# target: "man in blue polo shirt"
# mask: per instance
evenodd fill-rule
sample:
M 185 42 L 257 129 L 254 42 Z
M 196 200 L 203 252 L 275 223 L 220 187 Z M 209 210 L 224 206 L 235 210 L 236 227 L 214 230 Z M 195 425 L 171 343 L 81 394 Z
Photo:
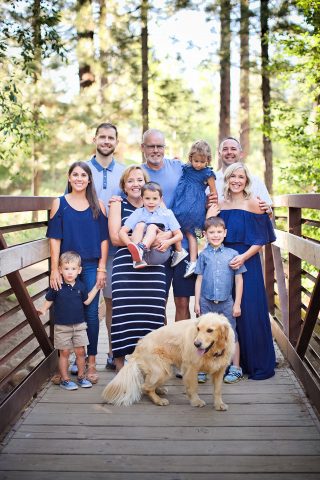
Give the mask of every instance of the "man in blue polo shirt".
M 165 146 L 165 138 L 163 133 L 156 129 L 149 129 L 143 135 L 141 147 L 145 161 L 142 166 L 146 171 L 151 181 L 159 183 L 163 192 L 163 199 L 166 207 L 170 209 L 172 205 L 176 188 L 182 173 L 182 164 L 180 160 L 164 158 Z M 176 310 L 175 319 L 176 321 L 190 318 L 189 299 L 194 295 L 195 279 L 194 275 L 188 278 L 184 278 L 186 266 L 186 262 L 190 260 L 188 256 L 173 269 L 170 265 L 170 258 L 166 264 L 167 291 L 168 293 L 172 282 L 173 287 L 173 291 Z M 188 250 L 188 241 L 184 238 L 182 244 L 183 247 Z
M 108 213 L 108 203 L 112 195 L 121 195 L 121 190 L 119 186 L 120 178 L 125 168 L 125 166 L 117 162 L 114 158 L 114 152 L 118 144 L 118 134 L 117 127 L 111 123 L 102 123 L 97 127 L 93 141 L 96 147 L 95 155 L 87 162 L 92 172 L 94 183 L 98 198 L 103 202 Z M 106 323 L 109 341 L 109 354 L 107 360 L 106 368 L 115 369 L 112 357 L 111 343 L 110 341 L 111 337 L 112 303 L 112 291 L 111 287 L 112 265 L 113 259 L 117 249 L 109 241 L 109 249 L 107 265 L 107 285 L 103 290 L 103 294 L 106 306 Z

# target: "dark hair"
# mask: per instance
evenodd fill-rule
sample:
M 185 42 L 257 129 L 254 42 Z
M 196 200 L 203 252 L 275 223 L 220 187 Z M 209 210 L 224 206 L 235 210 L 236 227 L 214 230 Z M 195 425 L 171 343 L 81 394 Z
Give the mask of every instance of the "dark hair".
M 94 217 L 96 219 L 99 215 L 101 210 L 100 206 L 93 181 L 92 173 L 90 168 L 87 163 L 82 161 L 78 161 L 73 163 L 70 167 L 68 171 L 68 178 L 75 168 L 79 167 L 85 171 L 88 176 L 89 180 L 88 185 L 86 189 L 86 197 L 88 201 Z M 68 192 L 69 194 L 72 190 L 69 180 L 68 181 Z
M 81 264 L 81 259 L 80 255 L 76 252 L 72 251 L 66 251 L 60 256 L 59 261 L 59 266 L 60 266 L 64 263 L 77 263 L 80 268 Z
M 206 219 L 204 226 L 204 231 L 206 231 L 212 226 L 219 227 L 219 226 L 225 229 L 226 229 L 224 220 L 222 218 L 218 217 L 210 217 Z
M 164 196 L 163 195 L 162 190 L 159 184 L 155 182 L 146 182 L 141 189 L 141 196 L 143 197 L 145 191 L 148 190 L 152 191 L 153 192 L 159 192 L 160 197 Z
M 107 122 L 103 122 L 105 123 L 101 123 L 96 129 L 95 136 L 98 134 L 99 130 L 103 128 L 107 129 L 111 128 L 114 129 L 116 134 L 116 138 L 118 138 L 118 132 L 117 128 L 114 124 Z

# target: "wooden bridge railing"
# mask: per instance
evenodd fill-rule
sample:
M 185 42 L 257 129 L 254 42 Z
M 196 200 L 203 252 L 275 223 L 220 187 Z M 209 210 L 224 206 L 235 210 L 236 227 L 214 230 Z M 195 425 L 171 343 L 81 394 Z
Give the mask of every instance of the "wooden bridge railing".
M 0 254 L 0 299 L 1 303 L 0 320 L 0 432 L 8 426 L 37 392 L 44 381 L 46 381 L 56 367 L 57 355 L 52 343 L 52 329 L 50 319 L 46 318 L 42 323 L 38 315 L 34 303 L 42 299 L 48 284 L 49 260 L 49 242 L 44 237 L 43 227 L 47 225 L 48 214 L 53 198 L 47 197 L 14 197 L 0 196 L 0 214 L 6 214 L 5 221 L 0 215 Z M 24 217 L 29 215 L 31 221 L 19 223 L 9 217 L 20 214 L 16 212 L 24 212 Z M 32 221 L 30 212 L 40 212 L 44 217 L 43 221 Z M 38 238 L 21 243 L 21 236 L 25 235 L 27 230 L 29 235 Z M 11 246 L 7 245 L 6 236 L 12 237 L 13 231 L 18 239 L 13 241 Z
M 283 195 L 274 199 L 276 232 L 277 240 L 273 245 L 265 247 L 265 278 L 270 312 L 273 318 L 273 333 L 282 351 L 299 378 L 317 409 L 320 413 L 320 323 L 319 319 L 320 297 L 320 194 Z
M 12 197 L 0 196 L 0 223 L 0 249 L 0 388 L 0 430 L 6 428 L 15 418 L 53 372 L 57 362 L 57 354 L 52 345 L 52 323 L 49 318 L 41 321 L 37 314 L 34 302 L 41 301 L 48 283 L 49 261 L 49 246 L 43 231 L 47 224 L 48 214 L 52 201 L 51 197 Z M 320 257 L 319 226 L 320 195 L 288 195 L 275 198 L 275 207 L 277 232 L 277 242 L 265 249 L 265 275 L 269 306 L 273 319 L 273 328 L 274 334 L 284 354 L 305 386 L 307 392 L 320 412 L 320 381 L 319 377 L 320 355 L 320 325 L 319 321 L 320 289 L 319 279 Z M 38 212 L 45 217 L 40 221 L 21 221 L 12 218 L 4 224 L 3 214 L 8 218 L 17 212 Z M 7 247 L 7 237 L 28 231 L 38 232 L 38 238 L 23 242 L 18 238 Z M 5 277 L 10 285 L 6 285 Z

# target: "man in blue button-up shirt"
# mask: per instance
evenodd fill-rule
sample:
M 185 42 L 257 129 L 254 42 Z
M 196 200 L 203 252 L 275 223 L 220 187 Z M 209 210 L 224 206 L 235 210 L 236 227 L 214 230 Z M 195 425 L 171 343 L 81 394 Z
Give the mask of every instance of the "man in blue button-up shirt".
M 242 273 L 247 272 L 244 265 L 235 271 L 229 266 L 230 262 L 238 253 L 236 250 L 223 246 L 223 241 L 227 232 L 223 219 L 217 217 L 213 217 L 206 220 L 205 225 L 205 236 L 208 243 L 207 247 L 200 253 L 196 267 L 195 272 L 198 276 L 196 281 L 195 292 L 195 313 L 198 315 L 213 312 L 225 315 L 228 319 L 234 331 L 236 340 L 235 353 L 233 360 L 233 366 L 239 373 L 239 377 L 235 376 L 235 381 L 238 381 L 242 376 L 242 372 L 240 366 L 240 351 L 236 328 L 236 317 L 241 316 L 241 302 L 243 287 Z M 235 298 L 233 302 L 232 291 L 235 283 Z

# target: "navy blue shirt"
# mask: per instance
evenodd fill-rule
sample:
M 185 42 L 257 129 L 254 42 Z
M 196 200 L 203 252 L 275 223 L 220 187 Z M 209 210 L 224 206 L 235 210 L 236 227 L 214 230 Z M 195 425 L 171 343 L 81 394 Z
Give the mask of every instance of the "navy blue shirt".
M 50 287 L 45 297 L 49 301 L 53 301 L 54 315 L 54 324 L 69 325 L 81 323 L 85 321 L 84 310 L 84 306 L 83 302 L 88 299 L 88 292 L 84 284 L 80 280 L 76 279 L 74 286 L 71 285 L 64 282 L 62 284 L 62 288 L 57 291 L 51 288 Z
M 70 206 L 65 197 L 61 196 L 59 208 L 53 218 L 49 220 L 48 228 L 46 235 L 48 238 L 61 239 L 60 255 L 67 251 L 74 251 L 78 253 L 82 259 L 97 259 L 101 257 L 101 242 L 108 239 L 108 227 L 107 218 L 101 211 L 97 219 L 94 218 L 90 207 L 83 211 L 79 211 Z
M 226 247 L 222 244 L 216 249 L 209 244 L 200 254 L 196 264 L 195 273 L 203 276 L 201 287 L 201 296 L 214 301 L 224 301 L 228 299 L 232 293 L 235 275 L 246 272 L 246 268 L 243 264 L 239 269 L 233 270 L 229 265 L 230 261 L 239 253 L 236 250 Z

